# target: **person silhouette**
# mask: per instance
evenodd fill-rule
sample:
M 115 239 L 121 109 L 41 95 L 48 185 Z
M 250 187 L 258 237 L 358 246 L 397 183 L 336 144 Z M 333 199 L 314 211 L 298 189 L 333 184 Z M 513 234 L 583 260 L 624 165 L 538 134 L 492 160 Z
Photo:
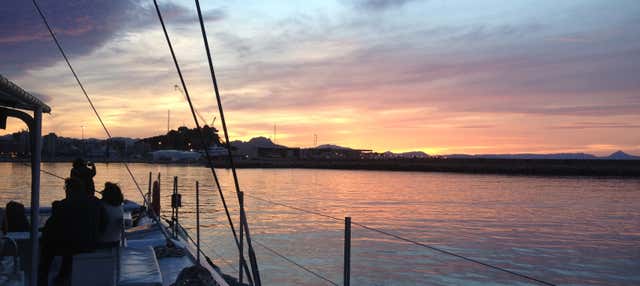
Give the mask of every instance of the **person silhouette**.
M 123 206 L 124 198 L 120 188 L 117 184 L 110 182 L 106 182 L 104 188 L 101 201 L 105 216 L 105 227 L 99 239 L 100 247 L 117 247 L 119 245 L 124 227 L 124 215 Z
M 69 281 L 72 269 L 72 255 L 84 252 L 92 252 L 97 248 L 99 237 L 104 229 L 104 219 L 105 215 L 98 199 L 94 196 L 87 195 L 86 188 L 81 180 L 77 178 L 66 178 L 65 183 L 65 189 L 66 199 L 52 202 L 52 213 L 42 229 L 40 261 L 38 275 L 38 286 L 48 286 L 48 275 L 54 256 L 63 256 L 62 263 L 59 273 L 54 279 L 57 284 Z
M 95 187 L 94 183 L 93 178 L 96 174 L 96 170 L 95 165 L 91 162 L 85 162 L 85 160 L 81 158 L 76 158 L 73 163 L 73 167 L 70 172 L 70 178 L 78 178 L 84 184 L 86 191 L 89 195 L 94 195 L 95 191 Z
M 10 201 L 10 202 L 6 204 L 6 217 L 8 232 L 28 232 L 30 228 L 25 212 L 25 207 L 20 203 L 14 201 Z

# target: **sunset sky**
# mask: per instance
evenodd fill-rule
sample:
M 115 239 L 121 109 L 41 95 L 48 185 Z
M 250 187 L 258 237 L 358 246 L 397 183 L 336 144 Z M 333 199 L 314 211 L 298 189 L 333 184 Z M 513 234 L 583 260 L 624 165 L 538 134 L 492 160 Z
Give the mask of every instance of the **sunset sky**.
M 431 154 L 471 153 L 518 153 L 585 152 L 603 155 L 619 150 L 640 155 L 640 1 L 556 1 L 476 1 L 412 0 L 262 1 L 202 1 L 231 138 L 245 140 L 258 136 L 271 137 L 276 124 L 278 144 L 310 148 L 317 133 L 319 144 L 332 144 L 383 151 L 421 150 Z M 183 96 L 173 88 L 179 81 L 151 1 L 67 1 L 39 0 L 97 108 L 115 136 L 143 137 L 166 132 L 167 109 L 171 109 L 171 127 L 194 126 Z M 53 132 L 63 136 L 80 137 L 84 125 L 86 137 L 105 137 L 81 92 L 29 0 L 5 0 L 0 8 L 0 73 L 49 103 L 54 112 L 44 118 L 44 133 Z M 201 114 L 209 120 L 218 114 L 193 1 L 159 1 L 190 91 Z M 25 128 L 10 120 L 11 129 L 0 134 Z

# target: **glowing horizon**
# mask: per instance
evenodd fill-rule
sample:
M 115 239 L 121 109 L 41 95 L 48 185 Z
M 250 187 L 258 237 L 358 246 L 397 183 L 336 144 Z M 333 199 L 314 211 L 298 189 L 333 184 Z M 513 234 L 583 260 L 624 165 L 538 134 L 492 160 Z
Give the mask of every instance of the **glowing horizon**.
M 295 3 L 251 1 L 205 5 L 205 17 L 232 141 L 261 136 L 271 138 L 276 124 L 278 145 L 310 147 L 317 133 L 319 144 L 332 144 L 381 152 L 423 151 L 429 154 L 546 153 L 581 152 L 603 155 L 619 150 L 640 155 L 640 80 L 640 36 L 634 30 L 640 23 L 640 3 L 631 0 L 608 3 L 600 1 L 524 1 L 506 4 L 500 1 L 460 1 L 455 3 L 435 1 L 334 1 Z M 113 135 L 137 138 L 166 133 L 167 110 L 171 110 L 172 128 L 194 125 L 182 95 L 173 88 L 178 81 L 158 23 L 148 5 L 126 0 L 80 6 L 43 0 L 42 5 L 93 100 Z M 43 135 L 53 131 L 60 136 L 81 138 L 81 126 L 85 126 L 85 137 L 105 138 L 105 136 L 30 3 L 11 3 L 2 9 L 8 17 L 0 18 L 0 73 L 47 102 L 53 108 L 52 116 L 45 116 Z M 216 116 L 215 128 L 221 129 L 193 2 L 160 1 L 194 103 L 207 121 Z M 11 119 L 4 134 L 25 128 Z

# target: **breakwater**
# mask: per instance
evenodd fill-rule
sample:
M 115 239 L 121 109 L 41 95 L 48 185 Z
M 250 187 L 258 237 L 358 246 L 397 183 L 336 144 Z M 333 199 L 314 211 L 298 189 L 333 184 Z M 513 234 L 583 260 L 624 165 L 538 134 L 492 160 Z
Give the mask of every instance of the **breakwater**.
M 365 170 L 398 171 L 441 172 L 487 174 L 538 175 L 565 176 L 603 176 L 640 177 L 640 160 L 609 160 L 601 159 L 595 160 L 557 159 L 487 159 L 481 158 L 453 159 L 432 158 L 428 159 L 369 159 L 347 160 L 291 160 L 287 159 L 235 160 L 236 168 L 289 168 L 312 169 Z M 141 160 L 127 160 L 127 162 L 134 163 L 168 164 L 175 165 L 205 165 L 205 162 L 176 162 Z M 220 159 L 213 162 L 216 167 L 229 168 L 228 160 Z M 97 159 L 91 161 L 105 163 L 118 163 L 122 160 L 105 160 Z M 51 162 L 71 162 L 71 160 L 56 160 Z M 19 160 L 3 160 L 7 162 L 23 162 Z
M 406 171 L 445 172 L 491 174 L 553 175 L 564 176 L 613 176 L 640 177 L 640 160 L 554 160 L 546 159 L 542 160 L 524 159 L 477 159 L 401 159 L 379 160 L 244 160 L 235 162 L 238 168 L 301 168 L 324 169 L 367 170 Z M 226 161 L 218 161 L 217 165 L 223 167 L 228 165 Z

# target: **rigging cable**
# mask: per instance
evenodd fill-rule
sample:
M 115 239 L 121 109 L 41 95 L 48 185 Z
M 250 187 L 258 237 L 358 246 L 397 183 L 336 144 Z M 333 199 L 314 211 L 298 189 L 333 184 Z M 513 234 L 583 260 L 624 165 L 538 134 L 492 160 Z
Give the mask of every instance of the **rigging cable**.
M 541 280 L 500 267 L 489 264 L 442 249 L 409 239 L 384 231 L 355 222 L 352 223 L 369 230 L 389 236 L 445 254 L 501 271 L 542 284 L 547 285 L 555 286 L 555 284 Z M 47 21 L 36 0 L 32 1 L 64 59 L 82 91 L 90 106 L 106 134 L 111 139 L 111 134 L 106 126 L 66 55 L 53 31 Z M 211 57 L 201 14 L 198 0 L 196 0 L 200 22 L 207 51 L 211 75 L 214 82 L 214 87 L 219 108 L 229 155 L 229 159 L 232 170 L 236 192 L 239 193 L 239 186 L 235 169 L 233 163 L 226 125 L 222 108 L 216 79 L 212 64 Z M 185 93 L 195 122 L 200 134 L 202 143 L 204 145 L 203 135 L 199 124 L 181 72 L 157 3 L 157 0 L 153 0 L 160 21 Z M 238 239 L 216 174 L 207 149 L 205 146 L 205 154 L 217 185 L 234 238 L 238 247 L 240 247 Z M 139 192 L 147 203 L 142 190 L 129 167 L 125 161 L 122 162 Z M 307 211 L 280 203 L 276 204 L 312 214 L 319 215 L 341 221 L 341 219 L 311 211 Z M 255 241 L 267 250 L 273 250 Z M 159 222 L 158 218 L 152 213 L 155 220 Z M 274 203 L 276 202 L 264 199 L 259 199 Z M 163 230 L 163 235 L 168 236 Z M 258 197 L 247 195 L 254 198 Z M 247 267 L 246 263 L 242 266 Z M 337 285 L 329 280 L 332 284 Z
M 212 247 L 208 244 L 204 242 L 200 243 L 205 246 L 210 250 L 216 255 L 217 255 L 222 262 L 236 272 L 238 272 L 238 270 L 230 261 L 226 259 L 220 254 L 215 251 L 213 247 Z M 193 245 L 197 245 L 195 241 L 191 236 L 186 228 L 179 223 L 177 223 L 177 225 L 191 242 L 192 242 Z M 206 255 L 202 249 L 200 249 L 200 253 L 204 256 L 207 261 L 210 262 L 211 260 L 211 266 L 214 267 L 215 265 L 210 257 Z M 171 222 L 165 217 L 162 218 L 168 223 Z
M 46 170 L 42 168 L 40 168 L 40 172 L 51 176 L 62 180 L 65 180 L 65 178 L 54 173 Z M 31 165 L 24 162 L 22 164 L 25 166 L 30 167 Z
M 202 121 L 206 125 L 207 120 L 205 119 L 197 109 L 195 109 L 195 111 L 197 115 Z M 184 92 L 183 92 L 178 85 L 174 85 L 174 88 L 180 92 L 184 97 Z M 186 99 L 187 101 L 189 100 L 185 97 L 185 101 Z
M 337 286 L 340 285 L 331 280 L 312 270 L 294 261 L 279 253 L 273 249 L 256 240 L 254 240 L 255 243 L 272 253 L 277 256 L 296 266 L 313 275 L 333 285 Z
M 112 138 L 111 134 L 106 126 L 88 94 L 74 69 L 69 60 L 67 56 L 49 24 L 44 14 L 40 8 L 36 0 L 32 0 L 35 7 L 56 45 L 58 49 L 77 82 L 95 115 L 109 139 Z M 150 205 L 149 204 L 140 186 L 128 165 L 125 161 L 122 161 L 123 164 L 128 173 L 142 197 L 146 205 Z M 148 209 L 151 211 L 152 217 L 157 223 L 160 223 L 159 219 L 153 211 L 154 210 Z M 161 227 L 161 231 L 167 240 L 169 237 L 165 230 Z
M 240 192 L 239 181 L 233 159 L 226 121 L 220 95 L 217 79 L 213 65 L 211 51 L 201 10 L 199 0 L 195 0 L 196 7 L 203 40 L 204 47 L 206 52 L 210 72 L 220 116 L 223 129 L 229 162 L 231 168 L 237 200 L 240 201 Z M 256 285 L 261 285 L 260 276 L 256 256 L 252 244 L 248 223 L 241 223 L 241 227 L 243 227 L 246 235 L 247 244 L 249 252 L 249 258 L 252 266 L 254 278 Z
M 194 106 L 193 105 L 185 82 L 170 39 L 160 10 L 158 5 L 157 0 L 153 0 L 153 1 L 158 18 L 161 24 L 166 41 L 168 46 L 177 72 L 184 92 L 188 102 L 193 119 L 196 125 L 205 154 L 209 168 L 213 174 L 214 180 L 218 188 L 218 192 L 222 202 L 237 248 L 240 250 L 240 244 L 232 219 L 223 193 L 208 150 L 205 144 L 204 136 L 196 115 Z M 251 273 L 246 263 L 243 258 L 241 264 L 242 262 L 243 267 L 247 273 Z M 250 284 L 253 284 L 253 280 L 249 277 Z
M 407 238 L 360 223 L 352 221 L 352 224 L 356 225 L 368 230 L 388 236 L 419 246 L 438 252 L 465 260 L 477 264 L 513 275 L 525 279 L 536 282 L 543 285 L 555 286 L 555 284 L 536 278 L 497 266 L 490 264 L 471 258 L 446 250 Z M 245 194 L 247 196 L 262 201 L 281 206 L 306 213 L 320 216 L 338 221 L 343 221 L 343 219 L 321 213 L 316 211 L 312 211 L 262 198 L 253 195 Z

